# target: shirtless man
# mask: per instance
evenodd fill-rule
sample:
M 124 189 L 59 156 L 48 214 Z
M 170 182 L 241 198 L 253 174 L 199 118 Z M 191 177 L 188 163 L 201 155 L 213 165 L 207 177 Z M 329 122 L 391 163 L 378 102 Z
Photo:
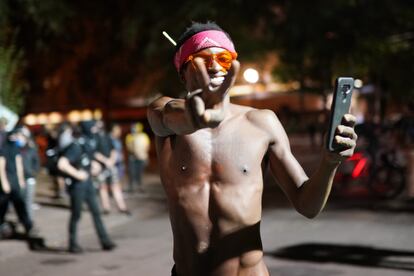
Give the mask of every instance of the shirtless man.
M 154 101 L 148 109 L 148 118 L 156 137 L 157 152 L 159 160 L 161 179 L 167 195 L 174 241 L 174 264 L 172 275 L 188 276 L 201 275 L 233 276 L 240 275 L 269 275 L 263 259 L 260 229 L 263 182 L 262 160 L 267 152 L 270 157 L 270 168 L 277 181 L 297 211 L 310 219 L 314 217 L 323 209 L 330 192 L 335 171 L 342 160 L 353 154 L 356 140 L 356 135 L 353 129 L 355 118 L 348 114 L 344 116 L 342 125 L 337 128 L 336 142 L 344 147 L 341 152 L 323 152 L 320 164 L 315 173 L 309 178 L 291 152 L 287 134 L 273 111 L 255 109 L 230 103 L 228 91 L 233 84 L 240 66 L 230 37 L 216 25 L 211 23 L 203 24 L 195 23 L 179 38 L 175 59 L 175 65 L 182 78 L 189 93 L 185 99 L 162 97 Z

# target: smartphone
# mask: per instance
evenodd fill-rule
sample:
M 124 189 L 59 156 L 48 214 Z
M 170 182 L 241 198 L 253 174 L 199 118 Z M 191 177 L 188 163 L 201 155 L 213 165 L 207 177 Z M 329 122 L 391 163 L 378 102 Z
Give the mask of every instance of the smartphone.
M 332 100 L 329 127 L 327 137 L 327 149 L 330 151 L 337 151 L 340 147 L 334 141 L 335 132 L 337 127 L 341 122 L 344 114 L 349 113 L 349 109 L 350 107 L 352 94 L 354 86 L 354 79 L 350 77 L 337 77 L 335 84 L 335 88 Z

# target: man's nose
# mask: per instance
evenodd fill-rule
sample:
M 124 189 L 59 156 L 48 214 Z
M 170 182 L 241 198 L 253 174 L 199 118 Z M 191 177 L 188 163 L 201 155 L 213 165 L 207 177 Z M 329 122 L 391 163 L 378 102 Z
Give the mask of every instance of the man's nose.
M 216 73 L 214 72 L 219 72 L 223 70 L 223 67 L 214 59 L 213 58 L 210 62 L 209 66 L 208 71 L 212 72 Z

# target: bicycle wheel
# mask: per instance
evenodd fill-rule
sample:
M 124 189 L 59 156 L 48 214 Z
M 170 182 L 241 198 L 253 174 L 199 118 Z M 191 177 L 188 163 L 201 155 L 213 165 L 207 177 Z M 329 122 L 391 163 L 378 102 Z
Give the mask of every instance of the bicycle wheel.
M 368 186 L 372 193 L 377 196 L 384 199 L 389 199 L 397 197 L 404 189 L 405 183 L 405 176 L 403 168 L 386 166 L 382 166 L 375 169 L 371 175 L 370 179 L 368 182 Z

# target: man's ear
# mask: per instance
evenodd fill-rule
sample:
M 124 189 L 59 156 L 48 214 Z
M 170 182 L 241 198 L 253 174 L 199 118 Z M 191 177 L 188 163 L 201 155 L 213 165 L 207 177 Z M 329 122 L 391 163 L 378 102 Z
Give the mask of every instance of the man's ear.
M 180 70 L 179 74 L 182 81 L 184 82 L 186 81 L 185 78 L 185 73 L 187 69 L 189 62 L 186 62 L 188 63 L 183 64 Z

